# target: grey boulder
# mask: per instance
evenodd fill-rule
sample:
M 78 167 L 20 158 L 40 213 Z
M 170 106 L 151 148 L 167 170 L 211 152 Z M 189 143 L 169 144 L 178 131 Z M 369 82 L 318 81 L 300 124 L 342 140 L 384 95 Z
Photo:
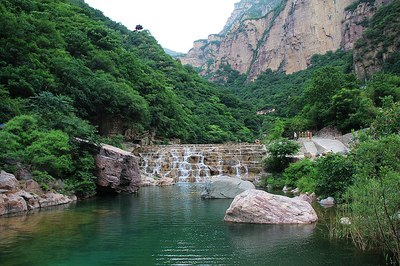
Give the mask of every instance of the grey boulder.
M 216 177 L 216 179 L 210 183 L 207 183 L 204 191 L 202 192 L 201 197 L 204 198 L 213 199 L 234 198 L 241 193 L 247 190 L 251 189 L 255 189 L 254 184 L 249 181 L 245 181 L 240 179 L 226 176 Z

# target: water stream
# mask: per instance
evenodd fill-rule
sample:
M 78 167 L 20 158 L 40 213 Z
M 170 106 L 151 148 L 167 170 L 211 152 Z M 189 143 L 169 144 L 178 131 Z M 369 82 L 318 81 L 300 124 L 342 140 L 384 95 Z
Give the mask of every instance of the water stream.
M 202 200 L 200 196 L 202 184 L 180 183 L 175 186 L 161 188 L 157 187 L 141 188 L 138 195 L 124 195 L 86 200 L 73 205 L 16 217 L 0 217 L 0 266 L 15 265 L 308 265 L 384 265 L 382 258 L 375 254 L 358 252 L 350 243 L 342 241 L 331 241 L 326 237 L 327 231 L 323 220 L 315 225 L 257 225 L 224 223 L 223 218 L 225 212 L 232 200 Z

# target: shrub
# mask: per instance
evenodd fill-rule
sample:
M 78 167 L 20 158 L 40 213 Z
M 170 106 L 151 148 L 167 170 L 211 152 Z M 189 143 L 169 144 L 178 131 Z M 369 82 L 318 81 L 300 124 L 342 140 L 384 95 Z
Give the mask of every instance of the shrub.
M 343 236 L 351 238 L 356 245 L 363 250 L 372 249 L 381 249 L 390 259 L 392 264 L 400 263 L 400 243 L 399 234 L 400 222 L 399 215 L 400 197 L 397 195 L 400 190 L 400 135 L 389 135 L 377 140 L 371 140 L 360 143 L 353 155 L 355 168 L 354 183 L 348 190 L 346 197 L 348 204 L 343 206 L 340 212 L 351 220 L 351 226 L 344 228 L 338 225 L 336 229 L 339 236 Z
M 295 154 L 299 151 L 300 147 L 298 143 L 283 138 L 277 140 L 271 141 L 267 147 L 267 151 L 269 156 L 263 160 L 264 170 L 271 173 L 282 173 L 284 169 L 286 169 L 289 165 L 292 160 L 291 156 Z
M 318 159 L 316 163 L 317 178 L 316 181 L 316 193 L 323 197 L 330 196 L 334 197 L 337 201 L 341 201 L 343 195 L 346 190 L 353 182 L 353 178 L 354 168 L 353 163 L 350 158 L 342 155 L 336 154 L 329 154 L 326 156 Z
M 304 179 L 302 178 L 308 177 L 312 179 L 315 179 L 316 170 L 315 169 L 315 163 L 309 159 L 305 159 L 300 161 L 290 164 L 288 168 L 286 168 L 284 172 L 285 184 L 288 186 L 293 187 L 297 187 L 298 185 L 299 180 Z M 301 181 L 304 182 L 305 180 Z

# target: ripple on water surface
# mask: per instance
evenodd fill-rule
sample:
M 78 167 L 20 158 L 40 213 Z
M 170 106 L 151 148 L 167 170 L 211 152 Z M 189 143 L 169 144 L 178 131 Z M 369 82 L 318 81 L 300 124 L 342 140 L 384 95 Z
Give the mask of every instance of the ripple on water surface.
M 345 242 L 330 241 L 326 237 L 326 226 L 322 224 L 312 225 L 261 225 L 224 223 L 223 217 L 232 200 L 204 200 L 200 199 L 201 185 L 195 184 L 179 184 L 172 187 L 161 188 L 157 187 L 142 188 L 138 195 L 121 195 L 114 197 L 92 199 L 62 208 L 39 212 L 24 216 L 0 218 L 0 265 L 223 265 L 379 265 L 384 264 L 380 257 L 373 254 L 362 254 Z

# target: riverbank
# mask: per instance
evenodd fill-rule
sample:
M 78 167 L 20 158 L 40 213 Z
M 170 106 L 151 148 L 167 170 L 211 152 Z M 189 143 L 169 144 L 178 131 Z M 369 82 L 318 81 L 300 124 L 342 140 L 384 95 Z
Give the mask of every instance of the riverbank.
M 1 171 L 0 174 L 0 216 L 5 215 L 25 212 L 48 207 L 67 204 L 77 200 L 77 196 L 68 196 L 52 191 L 43 191 L 37 182 L 31 179 L 27 180 L 18 181 L 14 175 Z

